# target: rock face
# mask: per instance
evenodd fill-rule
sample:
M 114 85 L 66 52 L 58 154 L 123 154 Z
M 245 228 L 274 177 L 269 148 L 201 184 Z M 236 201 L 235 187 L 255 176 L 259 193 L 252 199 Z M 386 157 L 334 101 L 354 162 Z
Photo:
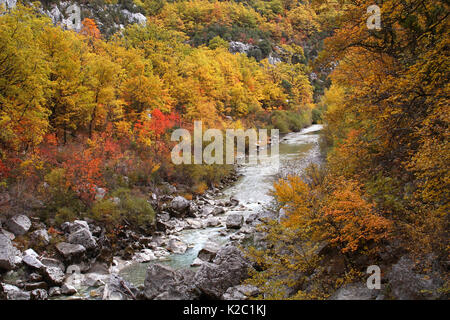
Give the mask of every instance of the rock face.
M 198 295 L 193 285 L 193 279 L 194 273 L 188 270 L 176 271 L 169 267 L 159 264 L 153 264 L 148 267 L 144 287 L 143 295 L 145 299 L 154 300 L 152 299 L 163 300 L 190 300 L 195 299 Z
M 105 286 L 103 294 L 103 300 L 132 300 L 136 299 L 138 292 L 137 288 L 136 288 L 131 284 L 115 274 L 111 274 Z
M 16 215 L 10 219 L 6 222 L 6 227 L 17 236 L 25 234 L 29 230 L 31 226 L 31 222 L 29 218 L 27 216 L 23 215 Z
M 177 196 L 171 201 L 170 206 L 171 211 L 177 215 L 183 215 L 189 213 L 190 203 L 188 200 L 181 196 Z
M 392 266 L 391 271 L 386 275 L 391 288 L 391 293 L 395 299 L 401 300 L 422 299 L 439 299 L 440 295 L 438 289 L 442 287 L 443 281 L 434 275 L 429 275 L 419 274 L 413 271 L 415 264 L 409 257 L 403 256 L 397 263 Z
M 251 266 L 243 257 L 240 251 L 235 247 L 230 245 L 220 249 L 212 263 L 205 262 L 196 273 L 194 279 L 196 287 L 200 290 L 205 297 L 213 299 L 220 299 L 228 288 L 238 285 L 248 277 L 248 273 Z
M 380 290 L 376 290 L 368 289 L 366 284 L 362 283 L 352 283 L 354 284 L 349 284 L 342 287 L 335 292 L 330 298 L 330 300 L 372 300 L 376 299 L 380 292 Z
M 81 245 L 77 244 L 74 244 L 63 242 L 56 244 L 56 248 L 61 255 L 63 256 L 65 260 L 69 261 L 73 261 L 82 257 L 85 252 L 86 252 L 86 248 Z
M 0 233 L 0 269 L 7 270 L 12 270 L 15 266 L 14 261 L 15 263 L 15 257 L 14 253 L 15 251 L 10 240 L 7 236 L 2 233 Z
M 241 228 L 244 222 L 244 219 L 242 215 L 240 214 L 229 214 L 226 220 L 226 227 L 230 229 L 237 229 Z

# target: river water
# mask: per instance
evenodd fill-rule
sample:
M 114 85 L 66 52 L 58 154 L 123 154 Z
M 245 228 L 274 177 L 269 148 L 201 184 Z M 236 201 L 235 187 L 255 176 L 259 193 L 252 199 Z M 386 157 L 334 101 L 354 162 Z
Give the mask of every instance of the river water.
M 239 168 L 239 172 L 242 176 L 236 183 L 223 191 L 223 195 L 217 199 L 234 197 L 240 201 L 240 210 L 233 209 L 224 215 L 237 211 L 246 217 L 252 213 L 256 213 L 271 203 L 273 199 L 270 193 L 274 181 L 281 176 L 288 174 L 301 174 L 305 168 L 311 164 L 320 162 L 319 133 L 323 125 L 313 125 L 299 132 L 287 134 L 279 140 L 279 165 L 274 161 L 266 161 L 256 164 L 245 164 Z M 140 285 L 144 282 L 147 267 L 149 263 L 157 263 L 166 264 L 176 269 L 189 268 L 199 252 L 207 242 L 212 241 L 222 245 L 229 241 L 230 234 L 223 235 L 222 227 L 188 230 L 181 231 L 178 235 L 181 240 L 189 245 L 189 249 L 183 254 L 172 254 L 165 259 L 147 263 L 136 263 L 124 268 L 120 273 L 123 278 L 136 285 Z

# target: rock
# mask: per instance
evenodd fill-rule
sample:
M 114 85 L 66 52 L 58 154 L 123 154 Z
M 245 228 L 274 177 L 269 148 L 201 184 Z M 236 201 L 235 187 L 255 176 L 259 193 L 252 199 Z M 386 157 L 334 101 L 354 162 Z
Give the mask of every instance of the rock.
M 94 273 L 102 275 L 108 275 L 109 277 L 110 271 L 109 273 L 109 268 L 107 263 L 100 262 L 96 262 L 92 264 L 88 271 L 88 273 Z
M 212 212 L 213 215 L 218 215 L 223 214 L 225 213 L 225 209 L 222 207 L 215 207 Z
M 32 240 L 34 244 L 41 244 L 48 245 L 50 241 L 50 237 L 48 233 L 45 229 L 41 229 L 35 231 L 30 234 Z
M 169 213 L 165 212 L 163 212 L 157 215 L 157 220 L 164 222 L 166 222 L 170 220 L 170 217 Z
M 198 229 L 202 228 L 202 223 L 200 221 L 192 219 L 187 219 L 186 221 L 190 228 L 193 229 Z
M 154 260 L 158 259 L 157 258 L 151 249 L 143 249 L 142 251 L 135 254 L 132 260 L 137 262 L 139 263 L 143 263 L 148 262 Z
M 240 214 L 230 214 L 227 216 L 226 223 L 226 227 L 229 229 L 237 229 L 241 228 L 244 222 L 244 219 L 242 215 Z
M 194 279 L 196 287 L 202 292 L 205 297 L 212 299 L 220 299 L 228 288 L 238 285 L 249 276 L 249 271 L 251 266 L 243 257 L 239 249 L 231 245 L 221 248 L 212 263 L 205 262 L 196 273 Z
M 85 229 L 89 230 L 89 226 L 87 222 L 82 220 L 76 220 L 72 222 L 66 222 L 61 225 L 61 228 L 64 232 L 69 233 L 73 233 L 81 229 Z
M 9 219 L 6 223 L 6 227 L 13 233 L 17 236 L 25 234 L 29 230 L 31 226 L 31 222 L 29 218 L 25 215 L 16 215 Z
M 177 196 L 171 201 L 170 206 L 171 210 L 176 214 L 181 215 L 188 213 L 190 207 L 190 203 L 188 200 L 181 196 Z
M 51 285 L 55 285 L 59 286 L 60 285 L 64 282 L 65 276 L 64 272 L 58 267 L 52 267 L 44 266 L 43 270 L 43 274 L 46 281 L 50 283 Z
M 29 280 L 33 282 L 37 282 L 42 281 L 43 278 L 42 275 L 41 275 L 37 273 L 31 273 L 28 278 Z
M 205 262 L 199 258 L 195 258 L 193 262 L 192 262 L 190 266 L 193 267 L 198 267 L 200 266 Z
M 372 289 L 368 289 L 366 283 L 351 283 L 353 284 L 348 284 L 342 287 L 335 292 L 330 298 L 330 300 L 375 300 L 381 290 Z
M 184 270 L 176 271 L 170 267 L 159 264 L 153 264 L 148 267 L 145 281 L 143 294 L 145 298 L 150 300 L 154 299 L 169 300 L 191 300 L 196 298 L 198 294 L 193 285 L 193 279 L 194 273 L 188 270 Z
M 219 218 L 215 217 L 211 217 L 206 220 L 206 225 L 209 227 L 215 227 L 220 225 L 221 223 Z
M 74 244 L 62 242 L 56 245 L 56 248 L 60 254 L 64 257 L 65 260 L 70 261 L 81 258 L 86 251 L 85 247 L 79 244 Z
M 46 300 L 48 299 L 48 295 L 46 290 L 42 289 L 36 289 L 32 291 L 31 291 L 30 295 L 30 299 L 33 300 Z
M 258 214 L 257 213 L 253 213 L 249 215 L 245 221 L 247 224 L 251 224 L 255 221 L 257 220 L 258 216 Z
M 83 228 L 71 233 L 68 237 L 68 242 L 72 244 L 78 244 L 89 250 L 94 249 L 98 246 L 96 241 L 89 230 L 90 229 L 88 229 Z
M 62 290 L 58 287 L 51 287 L 48 292 L 48 295 L 51 297 L 58 296 L 62 294 L 61 291 Z
M 392 266 L 391 270 L 387 274 L 387 278 L 391 289 L 391 293 L 394 298 L 400 300 L 408 300 L 439 299 L 441 295 L 439 291 L 443 284 L 443 282 L 437 274 L 417 274 L 414 270 L 415 265 L 412 259 L 407 256 L 402 256 L 397 263 Z
M 109 275 L 104 275 L 93 273 L 88 273 L 90 274 L 86 274 L 85 279 L 84 277 L 83 285 L 89 287 L 99 287 L 105 285 L 109 278 Z
M 12 270 L 15 266 L 15 251 L 13 246 L 9 238 L 5 235 L 1 233 L 0 234 L 0 269 L 7 270 Z
M 2 234 L 9 238 L 10 241 L 13 241 L 15 239 L 15 235 L 11 232 L 8 231 L 4 229 L 0 229 L 0 234 Z
M 168 250 L 172 252 L 172 253 L 181 254 L 185 253 L 187 249 L 187 245 L 183 242 L 179 240 L 173 239 L 171 239 L 170 241 L 169 239 Z
M 209 242 L 204 245 L 204 247 L 199 251 L 198 256 L 198 258 L 204 261 L 208 262 L 212 262 L 220 248 L 218 244 L 211 242 Z
M 22 264 L 23 260 L 23 254 L 17 248 L 13 246 L 14 258 L 14 262 L 15 266 L 18 266 Z
M 30 300 L 30 293 L 21 290 L 17 287 L 12 285 L 1 283 L 0 286 L 0 294 L 2 291 L 4 295 L 7 300 Z
M 223 294 L 222 299 L 223 300 L 247 300 L 252 297 L 256 297 L 259 293 L 259 289 L 257 287 L 250 285 L 238 285 L 227 289 L 227 291 Z
M 65 272 L 65 266 L 62 262 L 58 260 L 53 258 L 44 257 L 39 261 L 46 267 L 56 267 L 60 269 L 64 272 Z
M 137 288 L 117 275 L 115 274 L 111 274 L 105 286 L 103 294 L 103 300 L 134 300 L 138 294 Z
M 39 257 L 37 253 L 32 249 L 27 249 L 24 253 L 24 254 L 22 259 L 23 263 L 32 268 L 37 269 L 42 269 L 44 266 L 39 259 Z
M 163 259 L 170 255 L 170 254 L 166 249 L 157 247 L 154 251 L 155 256 L 159 259 Z
M 230 41 L 229 44 L 229 51 L 232 53 L 243 53 L 247 54 L 251 49 L 255 47 L 254 45 L 249 44 L 237 41 Z
M 66 295 L 73 295 L 77 293 L 77 291 L 74 286 L 65 283 L 65 284 L 62 285 L 61 290 L 61 294 Z
M 215 208 L 212 206 L 207 205 L 202 208 L 202 210 L 201 215 L 206 217 L 206 216 L 214 214 L 213 213 Z

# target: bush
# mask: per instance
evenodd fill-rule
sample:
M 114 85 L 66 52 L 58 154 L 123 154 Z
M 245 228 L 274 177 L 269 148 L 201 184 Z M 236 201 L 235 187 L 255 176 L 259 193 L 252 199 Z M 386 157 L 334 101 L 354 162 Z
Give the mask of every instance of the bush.
M 152 207 L 144 197 L 130 193 L 132 192 L 129 189 L 121 188 L 111 194 L 111 199 L 106 199 L 98 201 L 94 204 L 91 210 L 91 217 L 95 220 L 106 224 L 113 228 L 119 225 L 128 224 L 133 227 L 146 229 L 153 225 L 155 217 L 155 213 Z M 113 198 L 117 198 L 121 201 L 116 202 L 112 200 Z
M 279 129 L 281 133 L 286 133 L 292 131 L 299 131 L 303 128 L 311 124 L 311 119 L 310 121 L 311 116 L 309 111 L 299 112 L 277 110 L 272 113 L 271 118 L 271 122 L 273 126 L 277 129 Z

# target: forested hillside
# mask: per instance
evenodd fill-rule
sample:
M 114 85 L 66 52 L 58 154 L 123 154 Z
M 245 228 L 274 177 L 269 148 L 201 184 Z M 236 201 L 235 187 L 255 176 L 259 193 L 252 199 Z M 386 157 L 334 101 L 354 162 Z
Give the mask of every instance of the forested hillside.
M 277 128 L 283 135 L 316 123 L 324 124 L 321 145 L 325 162 L 276 182 L 273 193 L 278 219 L 264 221 L 258 228 L 266 236 L 263 242 L 244 248 L 253 267 L 247 284 L 258 288 L 258 299 L 326 299 L 347 284 L 365 283 L 367 266 L 379 265 L 383 273 L 383 298 L 445 298 L 448 294 L 449 142 L 449 64 L 448 5 L 447 1 L 389 0 L 377 1 L 382 13 L 380 30 L 367 28 L 369 1 L 325 0 L 258 0 L 226 1 L 204 0 L 100 0 L 57 2 L 0 1 L 0 222 L 4 223 L 18 213 L 34 218 L 53 236 L 49 249 L 41 243 L 36 248 L 50 255 L 57 251 L 51 247 L 63 239 L 62 222 L 87 219 L 107 230 L 102 236 L 111 248 L 96 255 L 110 264 L 115 248 L 130 257 L 133 247 L 116 247 L 120 232 L 128 228 L 149 236 L 162 227 L 155 217 L 167 208 L 148 199 L 151 194 L 168 194 L 173 188 L 188 201 L 204 194 L 207 190 L 225 186 L 234 169 L 231 165 L 173 165 L 169 155 L 175 143 L 169 140 L 172 132 L 179 127 L 193 131 L 193 121 L 201 120 L 206 128 Z M 81 7 L 81 26 L 71 31 L 65 25 L 71 4 Z M 31 247 L 33 240 L 25 234 L 14 239 L 20 251 Z M 398 272 L 406 272 L 415 286 L 399 281 Z M 13 263 L 1 263 L 0 268 L 13 269 Z

